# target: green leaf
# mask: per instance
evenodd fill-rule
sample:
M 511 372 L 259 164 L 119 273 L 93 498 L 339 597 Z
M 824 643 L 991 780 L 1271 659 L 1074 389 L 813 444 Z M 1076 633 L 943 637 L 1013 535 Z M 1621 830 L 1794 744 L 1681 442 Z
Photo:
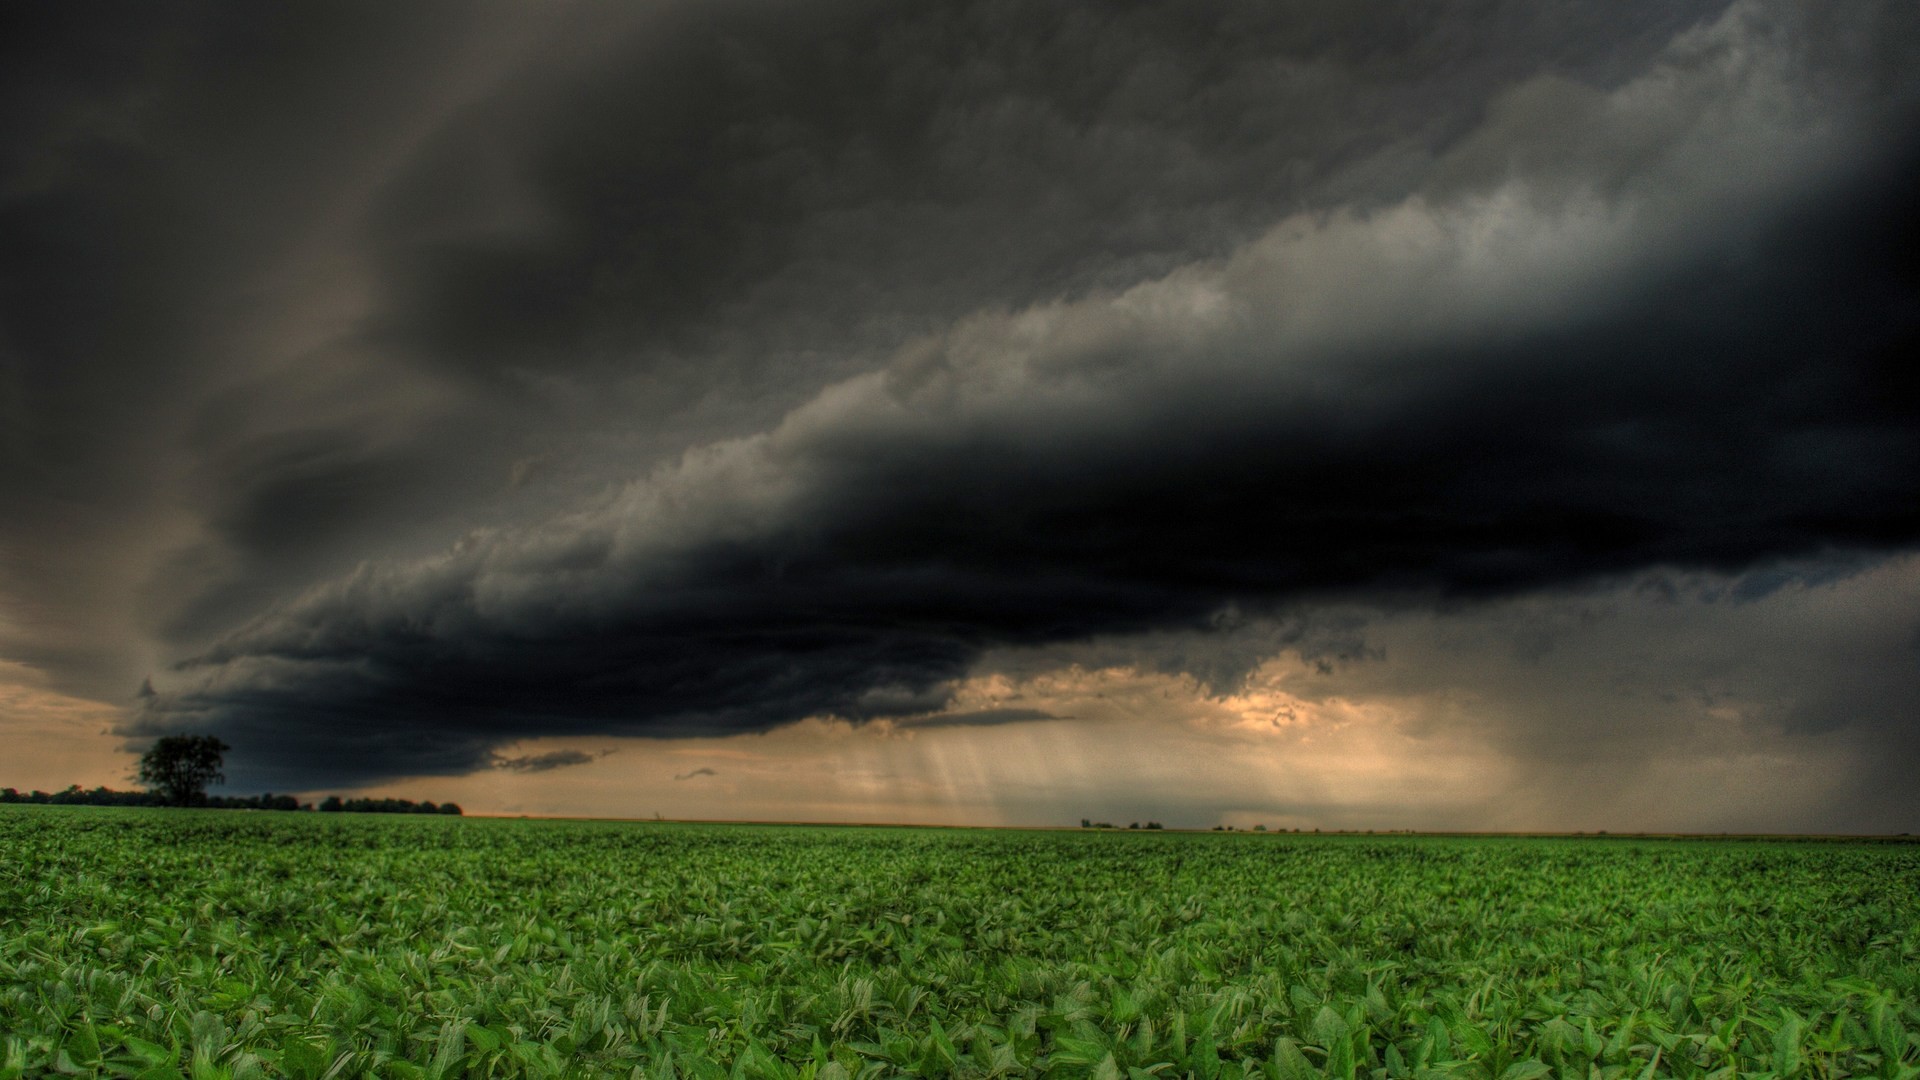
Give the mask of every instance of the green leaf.
M 1501 1073 L 1499 1080 L 1534 1080 L 1551 1074 L 1551 1068 L 1537 1059 L 1525 1059 L 1511 1065 Z
M 1784 1080 L 1795 1075 L 1801 1066 L 1802 1056 L 1800 1045 L 1803 1032 L 1803 1023 L 1797 1015 L 1786 1013 L 1773 1035 L 1771 1061 L 1773 1071 Z
M 1080 1066 L 1092 1066 L 1108 1053 L 1106 1046 L 1099 1041 L 1068 1036 L 1058 1036 L 1055 1041 L 1055 1049 L 1049 1061 Z
M 1275 1043 L 1272 1059 L 1278 1073 L 1283 1080 L 1308 1080 L 1308 1078 L 1317 1078 L 1320 1074 L 1302 1052 L 1297 1042 L 1290 1037 L 1280 1037 Z
M 1351 1038 L 1342 1038 L 1327 1047 L 1326 1074 L 1334 1080 L 1354 1080 L 1356 1068 L 1353 1046 Z
M 483 1053 L 490 1053 L 499 1049 L 509 1038 L 506 1034 L 484 1025 L 470 1025 L 464 1029 L 464 1037 Z
M 1189 1068 L 1202 1080 L 1217 1080 L 1220 1074 L 1222 1065 L 1217 1045 L 1210 1025 L 1195 1039 L 1188 1056 Z
M 303 1038 L 294 1037 L 283 1042 L 280 1048 L 279 1061 L 280 1068 L 295 1080 L 316 1080 L 327 1070 L 328 1060 L 324 1051 Z
M 178 1061 L 174 1051 L 147 1040 L 129 1034 L 122 1040 L 125 1047 L 149 1065 L 170 1065 Z
M 85 1064 L 97 1062 L 101 1056 L 98 1038 L 91 1024 L 83 1024 L 66 1038 L 64 1048 L 72 1057 L 75 1062 Z
M 932 1045 L 937 1054 L 937 1060 L 943 1067 L 950 1068 L 956 1064 L 960 1055 L 937 1017 L 930 1017 L 930 1032 Z
M 1462 1020 L 1450 1033 L 1463 1052 L 1474 1058 L 1484 1059 L 1492 1055 L 1495 1049 L 1493 1041 L 1486 1031 L 1472 1021 Z
M 1312 1022 L 1312 1032 L 1315 1040 L 1330 1051 L 1334 1043 L 1345 1041 L 1350 1037 L 1351 1029 L 1344 1017 L 1329 1006 L 1322 1006 Z

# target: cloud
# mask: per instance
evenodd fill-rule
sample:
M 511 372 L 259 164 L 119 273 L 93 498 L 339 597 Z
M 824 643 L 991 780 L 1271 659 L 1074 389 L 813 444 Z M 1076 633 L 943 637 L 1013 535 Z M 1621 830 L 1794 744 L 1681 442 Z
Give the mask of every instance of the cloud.
M 685 773 L 680 773 L 673 776 L 674 781 L 683 781 L 705 776 L 718 776 L 717 770 L 709 767 L 700 767 Z
M 1073 719 L 1034 708 L 989 708 L 942 712 L 923 717 L 904 718 L 896 722 L 901 728 L 922 729 L 962 726 L 988 727 L 1002 725 Z
M 592 752 L 570 749 L 564 749 L 534 754 L 508 757 L 495 754 L 490 761 L 490 768 L 519 772 L 543 772 L 565 767 L 590 763 L 612 754 L 612 750 L 603 750 Z
M 989 651 L 1210 626 L 1223 614 L 1343 599 L 1390 605 L 1466 602 L 1588 582 L 1659 566 L 1730 569 L 1825 551 L 1899 549 L 1920 536 L 1920 394 L 1896 359 L 1912 344 L 1914 194 L 1903 148 L 1875 146 L 1889 94 L 1847 65 L 1848 31 L 1769 5 L 1737 5 L 1716 23 L 1682 33 L 1637 75 L 1612 84 L 1523 81 L 1420 168 L 1421 190 L 1293 214 L 1237 246 L 1130 284 L 969 314 L 895 349 L 873 370 L 836 379 L 756 432 L 698 443 L 594 503 L 538 522 L 477 530 L 437 556 L 369 561 L 228 633 L 170 675 L 132 730 L 217 730 L 267 776 L 460 772 L 484 766 L 495 746 L 534 734 L 690 735 L 761 731 L 811 716 L 905 719 L 946 710 L 955 685 Z M 1534 156 L 1553 117 L 1581 127 L 1583 156 Z
M 1764 566 L 1740 575 L 1654 571 L 1593 587 L 1539 592 L 1461 611 L 1372 613 L 1363 632 L 1380 657 L 1321 674 L 1278 663 L 1252 681 L 1288 691 L 1310 707 L 1336 701 L 1390 703 L 1399 711 L 1401 730 L 1426 741 L 1476 743 L 1500 755 L 1514 770 L 1486 821 L 1501 828 L 1551 822 L 1562 828 L 1615 828 L 1631 818 L 1640 829 L 1910 831 L 1920 802 L 1899 779 L 1920 764 L 1920 739 L 1909 703 L 1920 690 L 1912 614 L 1920 595 L 1920 558 L 1908 554 L 1879 560 Z
M 1717 2 L 1590 6 L 1498 4 L 1481 25 L 1409 3 L 1390 13 L 1286 15 L 1237 1 L 1193 13 L 1108 5 L 945 2 L 908 11 L 868 2 L 770 11 L 756 2 L 656 6 L 656 17 L 592 29 L 607 46 L 532 80 L 505 83 L 479 107 L 447 123 L 392 178 L 371 211 L 385 297 L 377 328 L 393 343 L 471 378 L 513 387 L 578 377 L 614 362 L 673 399 L 684 381 L 725 380 L 737 392 L 789 398 L 816 390 L 826 355 L 888 349 L 904 326 L 934 326 L 988 303 L 1015 307 L 1155 277 L 1195 258 L 1221 255 L 1311 198 L 1343 203 L 1398 198 L 1418 164 L 1471 126 L 1488 99 L 1516 81 L 1547 72 L 1604 88 L 1625 78 L 1670 36 L 1723 6 Z
M 1788 581 L 1770 567 L 1739 575 L 1653 571 L 1591 586 L 1546 590 L 1449 609 L 1315 606 L 1311 618 L 1244 618 L 1230 625 L 990 653 L 953 688 L 956 713 L 1041 705 L 1062 717 L 1047 723 L 945 725 L 907 733 L 903 725 L 807 721 L 756 736 L 633 743 L 620 768 L 553 777 L 488 774 L 433 779 L 436 795 L 481 812 L 518 804 L 532 812 L 615 816 L 1070 826 L 1079 820 L 1161 820 L 1169 825 L 1377 829 L 1913 832 L 1920 792 L 1904 781 L 1920 764 L 1910 703 L 1920 697 L 1916 612 L 1920 610 L 1920 558 L 1910 554 L 1851 567 L 1809 566 Z M 1216 649 L 1264 657 L 1230 685 L 1210 685 L 1179 667 Z M 711 782 L 673 784 L 671 777 L 709 760 L 723 771 Z M 1322 669 L 1324 640 L 1366 643 Z M 1771 590 L 1750 589 L 1753 578 L 1775 579 Z
M 474 414 L 400 358 L 353 347 L 369 291 L 359 218 L 367 196 L 419 138 L 514 63 L 514 49 L 542 39 L 510 13 L 464 12 L 431 2 L 400 13 L 294 6 L 271 11 L 161 11 L 123 4 L 85 16 L 50 8 L 23 20 L 0 46 L 0 362 L 0 500 L 9 508 L 0 541 L 0 598 L 23 619 L 0 639 L 0 655 L 35 663 L 65 692 L 111 700 L 161 655 L 198 646 L 292 584 L 347 570 L 472 488 L 467 463 L 514 452 L 502 435 L 460 441 Z M 354 383 L 371 366 L 379 379 Z

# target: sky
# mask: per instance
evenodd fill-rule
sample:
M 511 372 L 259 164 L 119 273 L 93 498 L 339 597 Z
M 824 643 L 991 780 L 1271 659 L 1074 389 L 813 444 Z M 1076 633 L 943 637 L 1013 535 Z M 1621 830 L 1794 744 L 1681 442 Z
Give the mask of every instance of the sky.
M 1146 4 L 1066 1 L 556 3 L 41 4 L 16 11 L 0 63 L 0 786 L 129 785 L 138 754 L 159 734 L 215 734 L 229 744 L 226 791 L 399 794 L 499 814 L 1053 825 L 1089 820 L 1267 828 L 1920 832 L 1920 382 L 1907 356 L 1920 338 L 1920 6 L 1732 0 Z

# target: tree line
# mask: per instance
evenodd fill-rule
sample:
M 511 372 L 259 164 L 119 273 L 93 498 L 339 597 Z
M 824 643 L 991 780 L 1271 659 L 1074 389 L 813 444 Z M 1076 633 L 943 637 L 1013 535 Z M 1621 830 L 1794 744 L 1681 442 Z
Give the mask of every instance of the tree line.
M 0 802 L 48 805 L 183 806 L 223 809 L 379 813 L 463 814 L 458 804 L 390 798 L 341 798 L 334 794 L 317 804 L 300 802 L 295 796 L 266 793 L 256 796 L 208 796 L 205 789 L 211 783 L 224 783 L 223 754 L 231 748 L 214 736 L 175 735 L 159 738 L 140 760 L 139 780 L 147 790 L 117 791 L 102 786 L 89 790 L 75 784 L 58 794 L 38 790 L 24 794 L 11 787 L 0 789 Z
M 332 795 L 317 803 L 301 801 L 293 795 L 265 793 L 251 796 L 229 796 L 209 795 L 187 805 L 203 808 L 319 812 L 401 813 L 461 815 L 464 810 L 455 802 L 438 803 L 394 798 L 348 798 Z M 159 792 L 143 790 L 116 790 L 101 786 L 87 790 L 76 784 L 58 792 L 37 791 L 23 792 L 11 787 L 0 789 L 0 804 L 123 806 L 180 806 Z

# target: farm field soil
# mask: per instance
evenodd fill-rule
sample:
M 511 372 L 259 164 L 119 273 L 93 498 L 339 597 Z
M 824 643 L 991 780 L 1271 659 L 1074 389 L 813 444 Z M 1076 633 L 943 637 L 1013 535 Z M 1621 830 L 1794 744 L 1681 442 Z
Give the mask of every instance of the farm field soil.
M 991 831 L 707 825 L 0 806 L 0 1076 L 652 1076 L 834 1080 L 881 1076 L 1338 1077 L 1920 1077 L 1920 846 L 1892 843 Z

